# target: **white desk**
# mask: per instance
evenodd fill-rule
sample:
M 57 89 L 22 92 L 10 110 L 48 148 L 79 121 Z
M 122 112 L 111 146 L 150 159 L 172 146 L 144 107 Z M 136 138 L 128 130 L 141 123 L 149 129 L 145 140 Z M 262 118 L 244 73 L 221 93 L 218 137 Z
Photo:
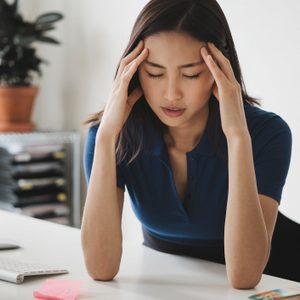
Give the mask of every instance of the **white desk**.
M 27 217 L 0 211 L 0 238 L 9 238 L 16 241 L 22 245 L 22 249 L 0 251 L 0 255 L 15 258 L 57 265 L 68 269 L 70 273 L 63 275 L 33 277 L 24 281 L 21 285 L 0 281 L 0 299 L 8 300 L 33 299 L 32 292 L 41 287 L 44 280 L 49 278 L 62 279 L 82 279 L 85 283 L 82 289 L 83 295 L 78 299 L 128 299 L 132 300 L 167 299 L 177 300 L 210 299 L 231 299 L 235 300 L 247 299 L 249 295 L 259 291 L 300 285 L 299 283 L 265 275 L 255 290 L 237 290 L 230 288 L 228 284 L 224 265 L 209 262 L 197 259 L 167 254 L 152 250 L 140 244 L 124 242 L 122 260 L 119 273 L 113 282 L 103 282 L 91 280 L 85 269 L 80 241 L 80 230 Z

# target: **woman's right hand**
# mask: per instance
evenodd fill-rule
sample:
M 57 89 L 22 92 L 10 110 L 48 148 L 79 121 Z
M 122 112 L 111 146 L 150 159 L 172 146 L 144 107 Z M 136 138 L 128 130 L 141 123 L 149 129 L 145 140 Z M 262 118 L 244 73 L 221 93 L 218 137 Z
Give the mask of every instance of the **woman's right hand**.
M 141 87 L 135 88 L 129 96 L 128 93 L 128 89 L 130 81 L 140 65 L 148 56 L 148 49 L 144 47 L 143 41 L 140 41 L 136 48 L 129 54 L 121 60 L 118 72 L 113 84 L 110 96 L 105 106 L 98 132 L 104 132 L 116 138 L 123 127 L 134 105 L 143 93 Z

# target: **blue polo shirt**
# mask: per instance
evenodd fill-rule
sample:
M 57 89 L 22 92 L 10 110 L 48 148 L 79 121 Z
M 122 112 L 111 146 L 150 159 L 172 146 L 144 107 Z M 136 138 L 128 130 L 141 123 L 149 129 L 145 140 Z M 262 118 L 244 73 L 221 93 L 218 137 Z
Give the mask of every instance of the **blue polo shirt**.
M 126 161 L 117 167 L 117 186 L 124 189 L 126 185 L 130 197 L 133 211 L 144 227 L 151 235 L 167 242 L 197 247 L 222 244 L 224 240 L 224 228 L 228 191 L 228 163 L 217 155 L 209 138 L 207 125 L 200 141 L 192 151 L 186 153 L 187 165 L 187 190 L 188 198 L 184 206 L 177 192 L 165 142 L 162 136 L 155 130 L 151 128 L 142 128 L 144 137 L 142 151 L 132 163 L 127 166 Z M 289 167 L 291 154 L 292 136 L 288 124 L 279 116 L 274 113 L 266 111 L 256 106 L 245 104 L 245 113 L 249 131 L 251 137 L 258 193 L 271 197 L 276 201 L 280 203 L 282 193 Z M 99 125 L 90 127 L 85 146 L 84 159 L 85 175 L 88 182 L 92 166 L 96 133 Z M 227 152 L 227 143 L 224 135 L 224 144 Z

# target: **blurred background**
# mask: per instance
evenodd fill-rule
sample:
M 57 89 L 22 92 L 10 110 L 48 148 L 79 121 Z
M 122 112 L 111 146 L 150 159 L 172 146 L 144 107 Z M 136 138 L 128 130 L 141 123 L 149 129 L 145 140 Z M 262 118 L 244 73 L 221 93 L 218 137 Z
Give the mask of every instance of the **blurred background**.
M 134 21 L 142 8 L 149 1 L 143 0 L 112 0 L 108 1 L 88 0 L 20 0 L 20 10 L 26 19 L 33 20 L 43 12 L 57 11 L 64 15 L 64 19 L 58 23 L 52 34 L 61 42 L 61 46 L 37 45 L 38 53 L 51 64 L 42 66 L 43 77 L 36 79 L 40 89 L 32 117 L 39 129 L 52 130 L 74 130 L 79 132 L 81 148 L 80 159 L 80 191 L 81 210 L 84 204 L 86 185 L 82 170 L 82 153 L 87 127 L 82 124 L 89 115 L 103 108 L 109 94 L 114 74 L 119 60 L 127 44 Z M 300 222 L 300 205 L 299 193 L 296 188 L 300 175 L 300 124 L 299 115 L 300 103 L 299 94 L 300 72 L 300 21 L 300 2 L 296 0 L 247 0 L 241 1 L 219 0 L 230 26 L 235 43 L 248 93 L 252 96 L 262 99 L 262 108 L 277 113 L 289 124 L 293 135 L 293 150 L 290 168 L 283 194 L 280 210 L 294 220 Z M 131 211 L 130 201 L 126 195 L 125 202 L 123 224 L 124 239 L 142 240 L 140 225 Z

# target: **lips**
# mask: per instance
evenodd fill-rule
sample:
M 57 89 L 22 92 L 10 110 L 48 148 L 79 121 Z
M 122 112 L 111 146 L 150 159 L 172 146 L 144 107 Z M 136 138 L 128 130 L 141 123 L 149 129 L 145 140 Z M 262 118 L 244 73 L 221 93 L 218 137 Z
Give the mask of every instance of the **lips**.
M 179 111 L 184 109 L 185 108 L 175 107 L 164 107 L 162 108 L 167 109 L 173 111 Z
M 168 116 L 171 117 L 178 117 L 182 115 L 184 113 L 185 109 L 177 107 L 162 107 L 163 112 Z

